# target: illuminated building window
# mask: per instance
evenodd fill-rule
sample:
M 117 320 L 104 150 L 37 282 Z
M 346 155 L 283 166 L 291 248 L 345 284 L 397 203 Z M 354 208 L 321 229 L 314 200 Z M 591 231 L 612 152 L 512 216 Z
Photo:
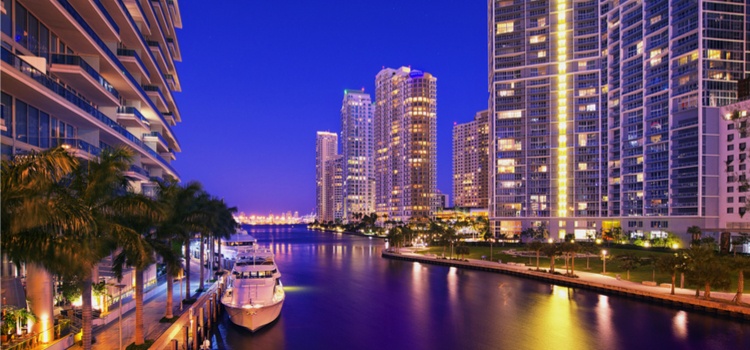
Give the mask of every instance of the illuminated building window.
M 707 51 L 707 58 L 712 59 L 720 59 L 721 57 L 721 52 L 720 50 L 710 49 L 708 50 Z
M 513 32 L 514 30 L 514 25 L 513 21 L 508 21 L 504 22 L 496 23 L 496 35 L 498 35 Z
M 514 173 L 515 161 L 514 159 L 498 159 L 497 164 L 497 173 Z
M 498 142 L 498 151 L 505 151 L 520 150 L 522 149 L 521 144 L 521 143 L 515 140 L 511 139 L 499 139 Z
M 546 41 L 546 36 L 544 35 L 533 35 L 535 36 L 530 36 L 529 39 L 530 44 L 542 43 Z
M 541 50 L 537 52 L 537 56 L 538 58 L 542 58 L 547 56 L 547 51 L 545 50 Z
M 661 15 L 656 15 L 650 19 L 650 24 L 652 24 L 652 25 L 658 22 L 662 19 Z
M 642 54 L 643 52 L 643 42 L 641 41 L 642 42 L 638 42 L 636 46 L 636 50 L 637 54 Z
M 579 96 L 581 97 L 588 96 L 592 96 L 596 95 L 596 88 L 589 88 L 587 89 L 580 89 L 579 92 Z
M 506 119 L 521 118 L 522 116 L 522 110 L 510 110 L 512 111 L 507 111 L 497 112 L 497 119 Z

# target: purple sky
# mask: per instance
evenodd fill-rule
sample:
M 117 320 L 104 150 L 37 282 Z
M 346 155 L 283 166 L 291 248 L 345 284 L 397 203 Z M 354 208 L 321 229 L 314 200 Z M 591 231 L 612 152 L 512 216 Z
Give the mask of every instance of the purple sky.
M 373 95 L 375 76 L 382 67 L 409 66 L 432 73 L 438 78 L 438 190 L 452 195 L 451 171 L 452 125 L 472 120 L 475 113 L 487 106 L 487 13 L 485 1 L 425 0 L 387 0 L 381 1 L 335 0 L 291 1 L 183 1 L 180 5 L 184 29 L 177 31 L 184 61 L 176 66 L 184 91 L 175 94 L 184 121 L 174 128 L 183 149 L 174 164 L 184 181 L 200 180 L 208 191 L 247 213 L 297 211 L 305 215 L 315 208 L 315 131 L 340 132 L 340 109 L 344 89 L 364 89 Z

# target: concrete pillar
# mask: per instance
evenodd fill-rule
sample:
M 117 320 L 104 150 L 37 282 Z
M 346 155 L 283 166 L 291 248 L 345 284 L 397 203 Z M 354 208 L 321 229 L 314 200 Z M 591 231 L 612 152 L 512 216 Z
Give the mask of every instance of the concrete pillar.
M 39 340 L 43 343 L 47 343 L 54 340 L 54 325 L 53 292 L 54 288 L 52 276 L 40 265 L 33 263 L 26 263 L 27 277 L 26 279 L 27 291 L 26 295 L 29 301 L 30 311 L 37 317 L 37 321 L 33 324 L 32 331 L 40 334 Z
M 189 343 L 189 325 L 186 325 L 183 327 L 184 331 L 184 337 L 183 342 L 185 350 L 186 349 L 188 349 Z

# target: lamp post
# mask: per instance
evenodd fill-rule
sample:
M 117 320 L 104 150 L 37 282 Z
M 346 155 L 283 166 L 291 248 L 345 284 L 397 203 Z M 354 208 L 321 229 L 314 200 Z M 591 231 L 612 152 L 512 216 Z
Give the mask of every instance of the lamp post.
M 603 268 L 603 274 L 606 274 L 606 266 L 607 250 L 602 250 Z
M 122 297 L 122 288 L 126 286 L 125 284 L 116 284 L 118 285 L 114 285 L 118 288 L 119 296 L 119 305 L 118 309 L 119 315 L 118 325 L 119 329 L 119 350 L 122 350 Z

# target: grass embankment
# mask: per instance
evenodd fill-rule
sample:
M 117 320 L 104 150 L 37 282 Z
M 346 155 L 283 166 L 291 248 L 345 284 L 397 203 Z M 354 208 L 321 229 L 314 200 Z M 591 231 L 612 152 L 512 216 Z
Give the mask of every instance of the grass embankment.
M 627 275 L 626 270 L 622 269 L 617 257 L 626 254 L 632 254 L 642 258 L 657 257 L 672 254 L 671 252 L 655 251 L 602 246 L 601 249 L 607 249 L 608 257 L 606 264 L 607 275 L 614 277 L 619 274 L 624 281 Z M 493 247 L 492 261 L 523 263 L 532 268 L 536 267 L 536 256 L 529 257 L 518 257 L 507 254 L 507 250 L 514 249 L 519 252 L 524 251 L 525 246 L 504 246 L 498 245 Z M 575 270 L 602 274 L 603 264 L 601 256 L 593 257 L 587 258 L 581 257 L 575 258 Z M 644 281 L 653 281 L 653 266 L 645 265 L 630 271 L 630 281 L 640 283 Z M 479 259 L 483 256 L 490 261 L 490 247 L 480 246 L 470 246 L 470 253 L 465 258 L 474 259 Z M 446 250 L 441 246 L 434 246 L 414 251 L 420 254 L 433 254 L 441 257 L 444 252 L 446 257 L 450 256 L 451 250 L 449 246 Z M 671 283 L 671 275 L 657 270 L 655 274 L 656 283 Z M 732 281 L 730 287 L 726 290 L 712 288 L 713 291 L 736 292 L 738 276 L 735 272 L 731 275 Z M 539 259 L 539 269 L 550 269 L 549 258 L 542 253 Z M 555 265 L 555 271 L 564 272 L 564 264 L 565 260 L 561 257 L 557 257 Z M 750 284 L 745 282 L 744 293 L 750 293 Z M 696 287 L 685 282 L 685 287 L 694 289 Z M 679 287 L 680 279 L 679 274 L 676 279 L 676 286 Z M 587 259 L 589 266 L 587 270 Z

